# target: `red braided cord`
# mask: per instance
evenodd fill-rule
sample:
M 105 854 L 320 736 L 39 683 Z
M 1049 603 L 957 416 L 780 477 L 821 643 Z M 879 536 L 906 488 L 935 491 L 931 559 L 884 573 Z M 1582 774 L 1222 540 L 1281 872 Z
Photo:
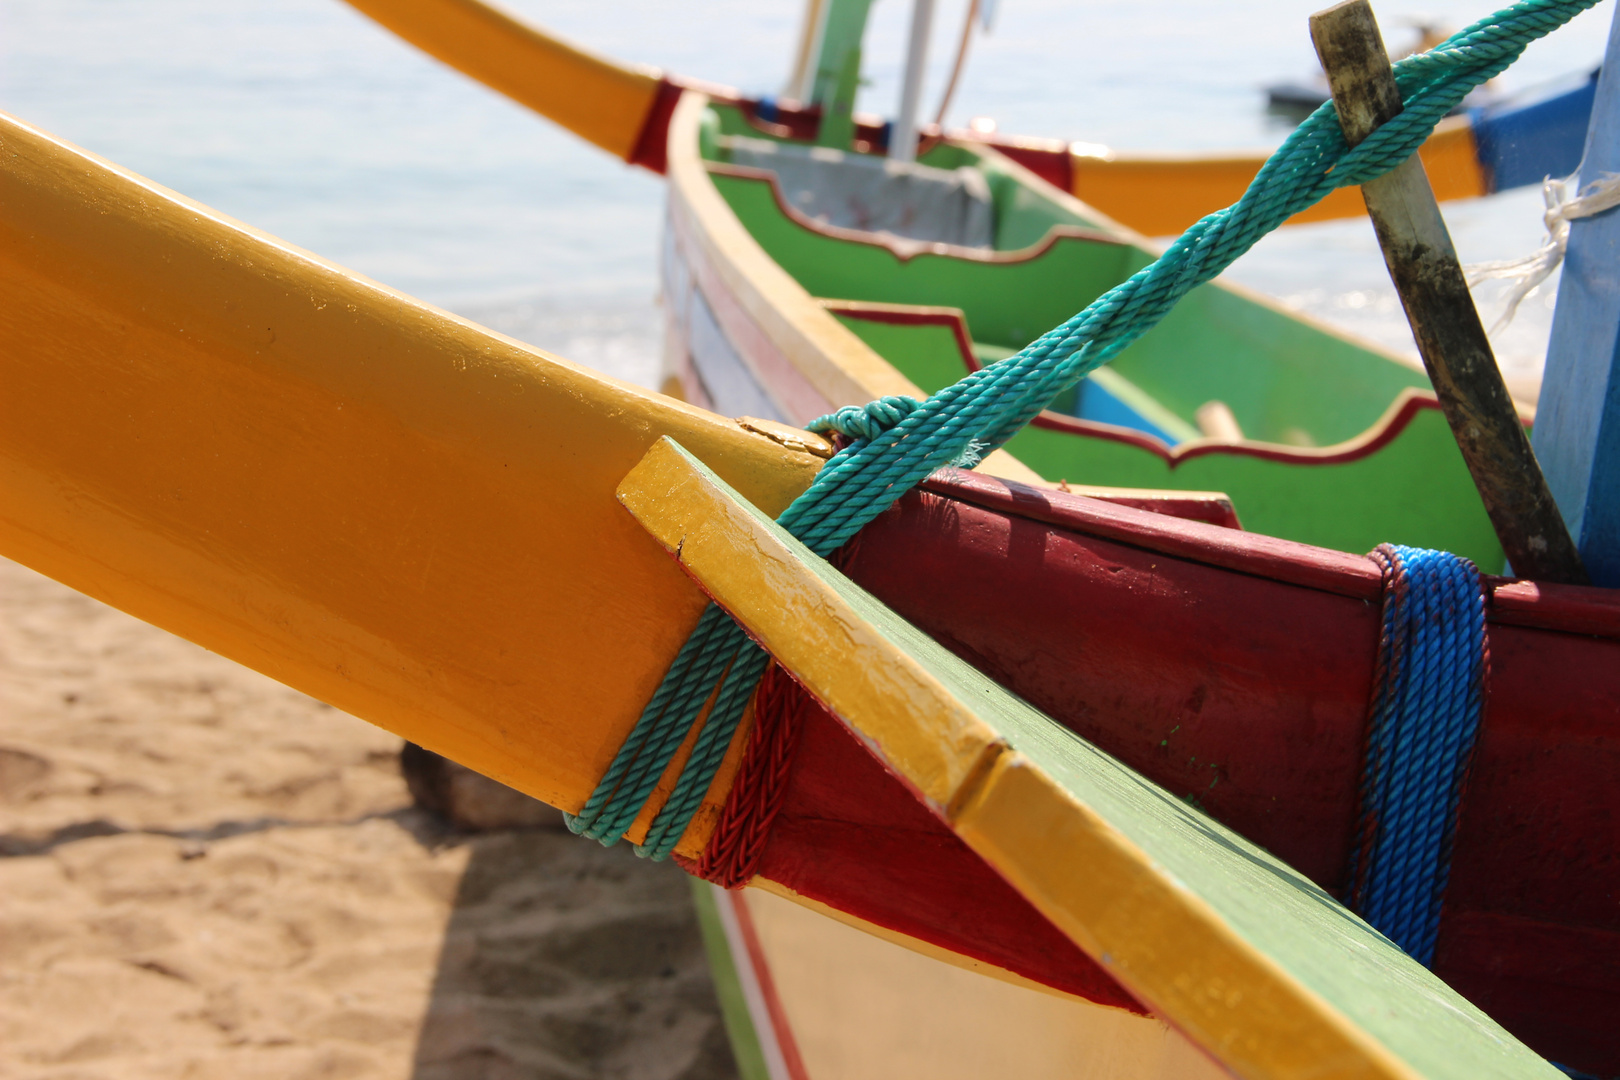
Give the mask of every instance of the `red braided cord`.
M 778 663 L 771 663 L 761 680 L 754 699 L 755 724 L 736 778 L 711 838 L 698 861 L 676 858 L 690 873 L 728 889 L 739 889 L 755 876 L 775 818 L 785 798 L 808 696 Z

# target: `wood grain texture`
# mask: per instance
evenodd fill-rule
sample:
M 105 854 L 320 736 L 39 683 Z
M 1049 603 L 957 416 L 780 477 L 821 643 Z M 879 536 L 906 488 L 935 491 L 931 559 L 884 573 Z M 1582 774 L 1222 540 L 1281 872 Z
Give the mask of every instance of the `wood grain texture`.
M 256 231 L 7 117 L 0 120 L 0 553 L 555 805 L 575 810 L 594 788 L 701 611 L 704 598 L 616 507 L 613 487 L 661 433 L 676 431 L 764 504 L 779 512 L 807 485 L 822 461 L 733 422 L 588 371 L 439 311 Z

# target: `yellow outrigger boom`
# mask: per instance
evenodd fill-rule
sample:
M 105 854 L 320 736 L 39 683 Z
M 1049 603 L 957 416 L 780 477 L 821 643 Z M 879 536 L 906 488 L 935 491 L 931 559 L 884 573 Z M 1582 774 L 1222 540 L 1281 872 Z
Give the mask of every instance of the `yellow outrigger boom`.
M 658 93 L 661 74 L 657 69 L 623 64 L 594 54 L 476 0 L 349 0 L 352 6 L 424 52 L 549 119 L 588 142 L 622 159 L 629 160 Z
M 265 235 L 0 113 L 0 553 L 564 809 L 577 811 L 598 782 L 707 602 L 704 591 L 726 606 L 979 856 L 1143 1003 L 1235 1074 L 1262 1080 L 1327 1076 L 1377 1080 L 1470 1080 L 1559 1075 L 1463 999 L 1297 873 L 1047 720 L 929 641 L 805 552 L 770 520 L 807 486 L 830 449 L 815 436 L 767 421 L 732 421 L 580 368 L 421 303 Z M 745 722 L 677 852 L 701 853 L 751 727 Z M 662 788 L 627 835 L 638 841 L 669 790 Z
M 262 233 L 0 113 L 0 440 L 0 554 L 569 811 L 582 806 L 702 611 L 704 596 L 614 502 L 613 490 L 661 435 L 676 437 L 764 510 L 778 512 L 811 481 L 826 450 L 814 435 L 731 421 L 573 365 L 424 304 Z M 700 851 L 706 814 L 691 832 Z

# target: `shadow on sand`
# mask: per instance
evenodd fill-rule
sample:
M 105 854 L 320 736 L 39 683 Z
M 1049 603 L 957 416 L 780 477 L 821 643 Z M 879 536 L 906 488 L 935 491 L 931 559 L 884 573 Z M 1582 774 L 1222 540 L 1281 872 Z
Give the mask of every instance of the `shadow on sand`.
M 470 854 L 446 932 L 414 1064 L 414 1080 L 732 1080 L 737 1074 L 712 985 L 685 874 L 672 863 L 653 864 L 637 858 L 627 845 L 606 849 L 567 833 L 558 817 L 544 825 L 471 834 L 449 830 L 420 837 L 425 843 L 467 845 Z

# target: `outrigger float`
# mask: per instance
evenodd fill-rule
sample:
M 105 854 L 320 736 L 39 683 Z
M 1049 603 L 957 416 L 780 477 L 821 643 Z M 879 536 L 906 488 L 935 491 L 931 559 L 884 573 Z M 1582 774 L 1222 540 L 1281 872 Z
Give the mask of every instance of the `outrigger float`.
M 774 522 L 836 454 L 834 442 L 766 415 L 736 420 L 590 372 L 403 296 L 220 215 L 8 117 L 0 120 L 1 397 L 0 553 L 575 814 L 585 811 L 712 599 L 775 659 L 673 848 L 674 855 L 722 889 L 703 894 L 717 953 L 729 956 L 733 1038 L 749 1075 L 798 1078 L 1014 1068 L 1020 1075 L 1473 1078 L 1559 1075 L 1543 1057 L 1601 1076 L 1620 1073 L 1613 970 L 1620 961 L 1614 822 L 1620 819 L 1620 596 L 1610 589 L 1483 577 L 1473 678 L 1478 731 L 1462 785 L 1440 792 L 1440 874 L 1427 941 L 1380 934 L 1339 901 L 1361 902 L 1386 829 L 1368 802 L 1382 781 L 1368 754 L 1406 654 L 1391 620 L 1405 608 L 1408 554 L 1390 548 L 1375 560 L 1238 528 L 1245 501 L 1190 490 L 1056 489 L 1008 454 L 930 476 L 824 561 Z M 725 226 L 719 148 L 725 121 L 702 96 L 684 91 L 671 117 L 672 239 L 711 261 L 678 263 L 705 300 L 687 306 L 676 356 L 701 334 L 697 310 L 738 354 L 781 359 L 763 400 L 808 386 L 801 407 L 857 404 L 913 385 L 850 328 L 885 299 L 839 309 L 816 300 L 740 224 L 681 234 L 687 196 Z M 1566 412 L 1613 398 L 1568 388 L 1606 383 L 1612 355 L 1586 346 L 1620 324 L 1598 281 L 1550 364 L 1547 394 Z M 1613 558 L 1600 456 L 1583 488 L 1555 469 L 1554 482 L 1584 508 L 1583 555 L 1605 575 Z M 701 716 L 671 753 L 623 836 L 645 842 L 701 741 Z M 1285 326 L 1284 315 L 1208 285 L 1209 302 Z M 1572 245 L 1570 279 L 1581 281 L 1580 243 L 1612 243 L 1613 222 L 1597 217 Z M 988 363 L 952 314 L 937 323 L 870 320 L 876 326 L 940 326 Z M 1564 350 L 1588 370 L 1554 380 Z M 1600 123 L 1620 102 L 1613 86 L 1601 89 Z

